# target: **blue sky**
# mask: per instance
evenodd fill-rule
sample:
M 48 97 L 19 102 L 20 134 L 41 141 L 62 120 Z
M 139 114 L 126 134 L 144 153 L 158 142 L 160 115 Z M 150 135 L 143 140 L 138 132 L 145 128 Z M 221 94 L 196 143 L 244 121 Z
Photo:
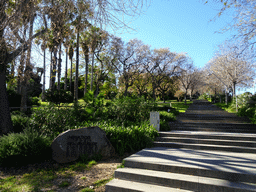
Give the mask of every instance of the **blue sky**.
M 172 52 L 186 52 L 193 60 L 196 66 L 201 67 L 211 59 L 218 44 L 220 44 L 232 36 L 230 32 L 222 34 L 215 32 L 226 26 L 228 22 L 232 22 L 232 14 L 228 14 L 224 15 L 212 22 L 210 22 L 218 13 L 221 4 L 208 3 L 206 4 L 199 0 L 159 0 L 157 1 L 152 1 L 150 6 L 144 14 L 130 24 L 137 32 L 127 33 L 119 35 L 123 40 L 128 41 L 131 39 L 136 38 L 141 40 L 146 44 L 150 45 L 152 49 L 169 47 Z

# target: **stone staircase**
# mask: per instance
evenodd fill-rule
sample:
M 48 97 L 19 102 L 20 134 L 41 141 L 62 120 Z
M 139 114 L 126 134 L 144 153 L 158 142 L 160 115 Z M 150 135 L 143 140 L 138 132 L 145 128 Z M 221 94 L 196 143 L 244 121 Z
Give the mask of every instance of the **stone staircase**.
M 235 114 L 230 114 L 206 101 L 195 101 L 185 113 L 178 116 L 177 121 L 170 123 L 173 131 L 167 132 L 160 132 L 158 137 L 155 142 L 153 148 L 148 148 L 140 151 L 125 159 L 125 168 L 120 168 L 115 171 L 115 178 L 106 185 L 106 192 L 124 192 L 128 191 L 161 192 L 183 192 L 187 191 L 210 192 L 237 192 L 256 191 L 256 126 L 249 123 L 249 119 L 237 117 Z

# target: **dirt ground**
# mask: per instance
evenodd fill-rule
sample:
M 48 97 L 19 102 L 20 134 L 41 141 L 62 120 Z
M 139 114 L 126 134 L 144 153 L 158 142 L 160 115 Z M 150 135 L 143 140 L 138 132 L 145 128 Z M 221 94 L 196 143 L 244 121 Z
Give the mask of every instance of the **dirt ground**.
M 89 169 L 88 170 L 76 171 L 69 177 L 62 178 L 64 177 L 60 175 L 51 181 L 51 186 L 46 188 L 40 187 L 40 191 L 51 191 L 74 192 L 79 191 L 85 188 L 90 188 L 97 192 L 105 192 L 105 184 L 101 186 L 96 186 L 94 182 L 101 180 L 108 180 L 114 177 L 114 172 L 117 168 L 117 166 L 121 165 L 123 159 L 132 154 L 126 154 L 121 157 L 116 157 L 110 158 L 106 160 L 102 160 L 98 162 Z M 17 178 L 22 177 L 26 173 L 30 173 L 39 169 L 49 169 L 56 170 L 59 168 L 65 167 L 66 165 L 59 164 L 52 160 L 48 161 L 38 164 L 30 164 L 26 166 L 18 167 L 13 167 L 9 168 L 5 167 L 0 167 L 0 180 L 10 176 L 14 176 Z M 70 185 L 66 187 L 59 187 L 60 183 L 64 181 L 64 180 L 70 183 Z

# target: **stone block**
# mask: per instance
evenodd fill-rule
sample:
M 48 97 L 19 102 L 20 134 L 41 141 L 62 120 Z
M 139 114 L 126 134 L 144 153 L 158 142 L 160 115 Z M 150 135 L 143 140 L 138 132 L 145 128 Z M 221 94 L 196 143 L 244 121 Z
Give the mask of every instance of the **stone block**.
M 86 155 L 90 157 L 96 154 L 101 154 L 103 158 L 107 158 L 115 155 L 115 151 L 109 140 L 107 139 L 105 131 L 104 131 L 98 127 L 89 127 L 85 128 L 82 128 L 71 130 L 66 131 L 57 136 L 54 140 L 51 145 L 52 151 L 52 158 L 59 163 L 66 163 L 77 160 L 81 155 Z

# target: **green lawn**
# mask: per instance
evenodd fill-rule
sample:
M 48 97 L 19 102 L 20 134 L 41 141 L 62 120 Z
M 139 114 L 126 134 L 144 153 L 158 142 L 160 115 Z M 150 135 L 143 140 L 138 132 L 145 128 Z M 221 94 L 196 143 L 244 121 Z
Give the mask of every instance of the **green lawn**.
M 161 107 L 165 107 L 163 106 L 170 107 L 170 102 L 172 106 L 172 107 L 179 111 L 179 112 L 183 113 L 188 109 L 189 105 L 193 103 L 192 101 L 187 100 L 187 104 L 185 106 L 184 101 L 180 102 L 179 102 L 176 100 L 167 100 L 164 104 L 163 101 L 158 102 L 158 106 Z

